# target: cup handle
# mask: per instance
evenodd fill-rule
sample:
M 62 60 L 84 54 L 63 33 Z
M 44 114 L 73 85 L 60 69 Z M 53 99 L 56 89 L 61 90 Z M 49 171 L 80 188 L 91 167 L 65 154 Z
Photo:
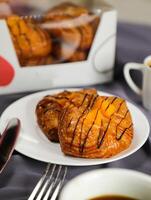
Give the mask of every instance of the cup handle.
M 132 79 L 132 77 L 130 75 L 130 70 L 138 70 L 142 72 L 143 72 L 144 65 L 143 64 L 135 63 L 127 63 L 124 67 L 124 76 L 126 81 L 132 90 L 139 95 L 142 95 L 142 91 L 135 83 Z

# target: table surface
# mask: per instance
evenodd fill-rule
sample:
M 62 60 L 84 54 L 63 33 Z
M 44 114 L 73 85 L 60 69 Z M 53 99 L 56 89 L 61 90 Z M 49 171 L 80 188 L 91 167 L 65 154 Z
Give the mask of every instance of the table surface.
M 115 72 L 114 81 L 106 84 L 96 85 L 92 86 L 99 90 L 117 95 L 122 97 L 138 106 L 145 114 L 151 122 L 151 112 L 144 109 L 141 102 L 141 98 L 132 92 L 125 82 L 122 75 L 123 73 L 123 65 L 127 62 L 132 61 L 138 62 L 142 62 L 145 57 L 150 54 L 151 40 L 150 34 L 151 32 L 151 27 L 136 25 L 126 24 L 118 24 L 117 41 L 117 49 L 115 67 Z M 46 165 L 47 164 L 27 157 L 15 151 L 4 171 L 0 175 L 0 199 L 5 200 L 26 200 L 30 194 L 35 185 L 40 178 L 43 171 Z M 68 167 L 68 171 L 66 179 L 66 182 L 77 175 L 90 170 L 105 168 L 123 168 L 132 169 L 146 173 L 151 175 L 151 140 L 148 139 L 142 148 L 130 156 L 126 158 L 106 164 L 93 166 L 75 167 L 72 166 Z M 0 98 L 0 114 L 4 111 L 7 106 L 18 99 L 29 94 L 30 93 L 21 93 L 23 94 L 1 95 Z M 136 81 L 140 84 L 140 77 L 138 76 Z

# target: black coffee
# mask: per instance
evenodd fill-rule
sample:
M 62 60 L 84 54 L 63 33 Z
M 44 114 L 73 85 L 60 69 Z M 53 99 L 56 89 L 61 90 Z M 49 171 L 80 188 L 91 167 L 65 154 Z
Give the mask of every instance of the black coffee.
M 92 200 L 139 200 L 137 199 L 136 199 L 129 197 L 117 195 L 104 195 L 106 196 L 101 196 L 89 199 Z

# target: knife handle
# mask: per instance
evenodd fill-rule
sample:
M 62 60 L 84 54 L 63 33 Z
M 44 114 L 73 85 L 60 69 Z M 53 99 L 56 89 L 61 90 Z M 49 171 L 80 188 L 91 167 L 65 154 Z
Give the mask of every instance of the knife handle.
M 20 128 L 20 120 L 16 118 L 14 118 L 10 120 L 7 125 L 5 129 L 2 134 L 2 135 L 0 139 L 0 168 L 8 161 L 11 156 L 15 146 L 18 136 Z

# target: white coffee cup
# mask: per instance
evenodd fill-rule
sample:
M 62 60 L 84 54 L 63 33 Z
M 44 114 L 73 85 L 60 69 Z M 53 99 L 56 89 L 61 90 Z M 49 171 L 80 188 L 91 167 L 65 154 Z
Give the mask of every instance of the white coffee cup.
M 128 84 L 133 91 L 139 95 L 143 96 L 142 97 L 143 104 L 146 109 L 151 110 L 151 55 L 149 56 L 148 56 L 144 59 L 144 63 L 143 64 L 139 63 L 127 63 L 124 67 L 124 76 Z M 130 71 L 132 70 L 137 70 L 142 72 L 143 78 L 142 89 L 137 86 L 130 75 Z
M 132 170 L 116 168 L 109 168 L 107 169 L 99 169 L 90 171 L 82 174 L 74 178 L 65 185 L 62 190 L 60 195 L 59 200 L 89 200 L 93 198 L 108 195 L 127 196 L 125 197 L 133 198 L 139 200 L 150 200 L 151 198 L 151 176 Z

